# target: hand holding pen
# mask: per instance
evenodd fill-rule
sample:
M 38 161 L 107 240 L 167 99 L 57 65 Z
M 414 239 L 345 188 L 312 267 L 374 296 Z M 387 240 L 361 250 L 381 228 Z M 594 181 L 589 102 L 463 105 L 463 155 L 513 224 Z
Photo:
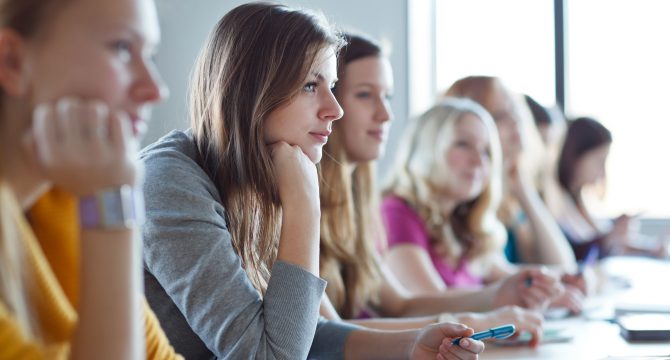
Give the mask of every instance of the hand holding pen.
M 596 265 L 600 255 L 600 247 L 596 244 L 592 244 L 583 260 L 578 263 L 578 268 L 576 274 L 563 274 L 560 281 L 565 285 L 569 285 L 578 288 L 584 295 L 588 295 L 588 288 L 586 272 L 591 268 Z
M 516 305 L 531 309 L 544 309 L 552 299 L 562 294 L 563 288 L 557 276 L 554 275 L 542 268 L 533 268 L 529 267 L 520 269 L 518 272 L 500 281 L 499 287 L 494 300 L 494 307 L 499 307 L 507 305 Z

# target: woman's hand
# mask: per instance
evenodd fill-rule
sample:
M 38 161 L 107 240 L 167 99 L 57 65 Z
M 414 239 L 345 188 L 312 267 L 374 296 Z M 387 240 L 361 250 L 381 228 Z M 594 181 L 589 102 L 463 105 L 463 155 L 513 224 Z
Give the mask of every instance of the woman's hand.
M 439 323 L 424 327 L 418 336 L 410 355 L 410 359 L 438 359 L 443 360 L 450 359 L 459 360 L 478 359 L 478 354 L 484 350 L 484 344 L 480 341 L 469 339 L 464 339 L 460 341 L 459 345 L 453 345 L 452 341 L 458 338 L 471 336 L 474 332 L 473 329 L 461 324 L 447 323 Z
M 278 142 L 269 145 L 271 153 L 281 203 L 284 209 L 291 208 L 297 206 L 303 209 L 307 206 L 319 212 L 320 210 L 318 179 L 316 167 L 297 145 L 292 146 L 285 142 Z
M 540 343 L 542 335 L 543 318 L 542 314 L 536 311 L 521 308 L 517 306 L 506 306 L 496 310 L 484 313 L 470 313 L 460 319 L 476 331 L 484 331 L 494 327 L 500 326 L 504 324 L 514 324 L 516 329 L 515 336 L 525 331 L 531 334 L 530 346 L 536 346 Z
M 565 285 L 564 288 L 565 289 L 562 295 L 556 298 L 551 302 L 550 307 L 567 308 L 570 312 L 574 314 L 578 314 L 582 311 L 584 304 L 584 294 L 579 288 L 569 285 Z
M 55 104 L 39 104 L 33 114 L 33 124 L 28 143 L 32 147 L 42 171 L 53 184 L 77 196 L 88 195 L 105 188 L 123 185 L 134 185 L 140 176 L 141 168 L 135 157 L 138 145 L 133 136 L 130 122 L 125 113 L 111 112 L 106 105 L 97 101 L 85 101 L 72 98 L 59 99 Z
M 516 305 L 531 309 L 543 310 L 548 306 L 551 301 L 563 292 L 563 287 L 556 276 L 541 268 L 525 268 L 499 282 L 499 286 L 494 301 L 494 307 L 498 308 L 507 305 Z
M 279 142 L 269 145 L 282 209 L 282 216 L 281 231 L 277 259 L 303 268 L 316 276 L 319 274 L 319 239 L 320 217 L 320 202 L 317 172 L 315 166 L 298 146 L 292 146 L 285 142 Z

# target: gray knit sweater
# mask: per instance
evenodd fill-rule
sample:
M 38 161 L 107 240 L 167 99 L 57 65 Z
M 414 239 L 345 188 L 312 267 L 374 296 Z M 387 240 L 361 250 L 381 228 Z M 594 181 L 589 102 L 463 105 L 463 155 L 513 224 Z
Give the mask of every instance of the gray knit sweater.
M 147 221 L 143 229 L 146 296 L 173 346 L 188 359 L 230 358 L 235 359 L 302 359 L 306 358 L 341 359 L 346 338 L 354 327 L 337 322 L 330 322 L 318 318 L 319 304 L 325 288 L 325 281 L 298 267 L 281 261 L 275 262 L 265 297 L 259 295 L 244 272 L 240 259 L 233 248 L 219 194 L 214 184 L 196 162 L 196 148 L 189 132 L 173 131 L 141 152 L 140 157 L 147 168 L 144 189 L 147 213 Z

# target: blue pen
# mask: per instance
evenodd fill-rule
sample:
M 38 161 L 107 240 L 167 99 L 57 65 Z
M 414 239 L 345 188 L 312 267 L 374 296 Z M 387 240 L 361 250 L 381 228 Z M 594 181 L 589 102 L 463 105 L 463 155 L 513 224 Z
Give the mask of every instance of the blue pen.
M 475 333 L 471 336 L 469 338 L 476 340 L 482 340 L 491 338 L 500 339 L 505 339 L 509 337 L 515 333 L 515 326 L 512 324 L 508 324 L 493 328 L 488 330 L 480 332 Z M 452 342 L 453 345 L 458 345 L 462 338 L 458 338 L 454 340 Z
M 587 266 L 591 266 L 595 264 L 599 257 L 600 253 L 600 249 L 597 244 L 593 244 L 589 249 L 586 255 L 582 261 L 578 264 L 578 268 L 577 275 L 582 276 Z

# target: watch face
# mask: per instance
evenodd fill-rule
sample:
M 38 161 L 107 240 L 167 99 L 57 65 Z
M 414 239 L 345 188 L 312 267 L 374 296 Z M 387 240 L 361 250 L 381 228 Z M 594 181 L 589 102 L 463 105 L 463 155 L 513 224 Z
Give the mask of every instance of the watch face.
M 137 214 L 143 214 L 143 203 L 131 186 L 125 185 L 118 188 L 104 190 L 92 195 L 80 198 L 79 205 L 80 219 L 82 227 L 87 228 L 112 229 L 117 229 L 130 228 L 137 220 Z

